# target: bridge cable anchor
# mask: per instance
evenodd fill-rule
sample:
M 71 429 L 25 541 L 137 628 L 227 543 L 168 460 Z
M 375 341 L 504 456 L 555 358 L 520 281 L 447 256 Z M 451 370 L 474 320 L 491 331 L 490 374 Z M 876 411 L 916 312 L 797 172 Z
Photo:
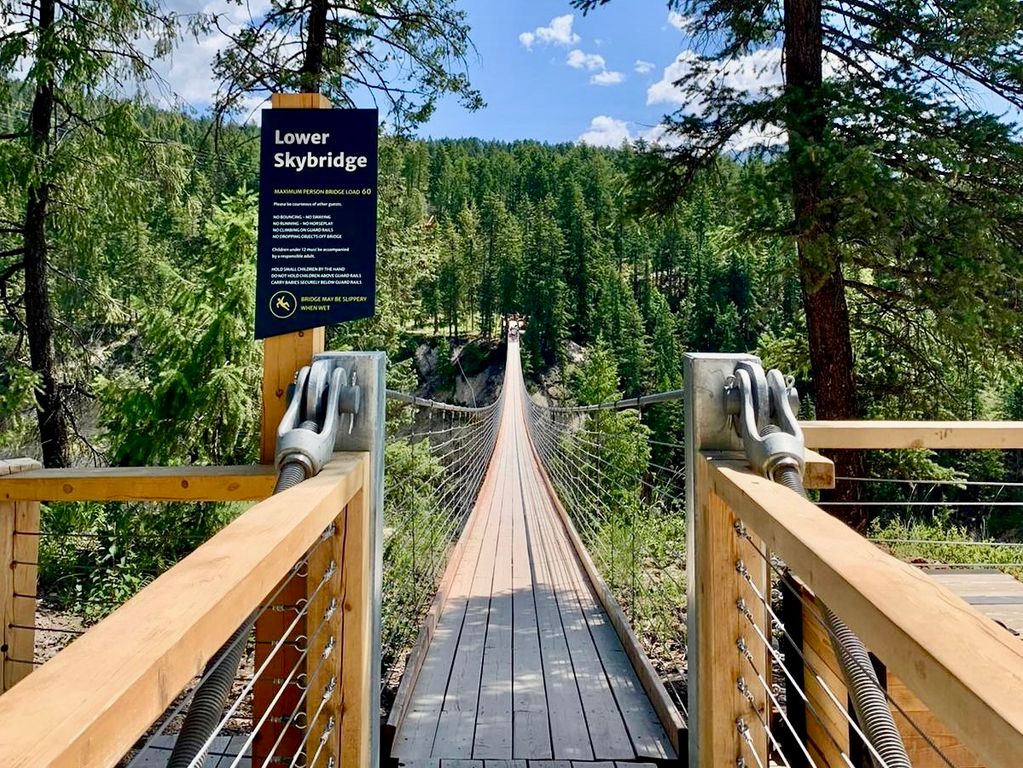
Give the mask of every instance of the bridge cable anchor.
M 798 393 L 791 379 L 786 379 L 777 368 L 766 372 L 758 362 L 742 361 L 737 364 L 733 375 L 726 381 L 724 395 L 726 410 L 732 421 L 733 428 L 742 441 L 748 459 L 753 470 L 770 479 L 777 480 L 786 468 L 794 468 L 803 477 L 805 465 L 805 452 L 803 434 L 795 415 L 799 405 Z

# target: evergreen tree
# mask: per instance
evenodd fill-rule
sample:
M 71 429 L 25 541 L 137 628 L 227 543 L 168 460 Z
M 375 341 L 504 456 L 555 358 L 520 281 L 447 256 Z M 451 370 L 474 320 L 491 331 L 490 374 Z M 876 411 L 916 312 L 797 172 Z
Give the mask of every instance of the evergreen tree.
M 8 314 L 27 339 L 30 365 L 38 381 L 35 398 L 43 462 L 50 467 L 67 465 L 71 458 L 72 407 L 68 399 L 75 385 L 63 380 L 59 370 L 61 318 L 54 311 L 50 273 L 61 260 L 60 243 L 74 247 L 76 238 L 95 225 L 81 217 L 83 184 L 115 169 L 132 180 L 125 184 L 111 181 L 104 204 L 107 220 L 117 221 L 123 211 L 135 211 L 147 197 L 132 199 L 148 145 L 139 118 L 139 100 L 107 98 L 106 91 L 115 85 L 122 92 L 152 76 L 153 59 L 167 53 L 176 31 L 175 19 L 149 0 L 112 3 L 89 0 L 18 2 L 6 0 L 0 5 L 0 105 L 8 112 L 27 105 L 26 117 L 0 138 L 0 179 L 5 197 L 20 204 L 17 215 L 6 206 L 2 235 L 11 245 L 0 250 L 0 280 Z M 23 311 L 15 309 L 9 292 L 13 279 L 18 278 Z M 148 35 L 154 42 L 148 47 L 139 41 Z M 147 159 L 159 163 L 158 149 Z M 24 71 L 24 81 L 14 80 Z
M 237 113 L 254 93 L 265 97 L 268 91 L 321 92 L 337 105 L 357 106 L 364 95 L 386 105 L 394 128 L 400 132 L 423 123 L 432 114 L 437 99 L 446 93 L 456 95 L 468 110 L 484 106 L 479 93 L 472 88 L 464 71 L 453 71 L 453 67 L 463 67 L 471 45 L 464 13 L 450 0 L 389 0 L 371 3 L 360 0 L 304 0 L 300 2 L 274 1 L 269 12 L 259 14 L 240 29 L 217 13 L 206 13 L 201 20 L 204 25 L 218 29 L 230 42 L 216 57 L 213 74 L 222 81 L 217 94 L 217 110 L 223 114 Z
M 568 337 L 567 287 L 564 279 L 565 243 L 561 230 L 553 216 L 553 204 L 549 199 L 534 210 L 528 235 L 521 280 L 523 310 L 528 317 L 525 339 L 525 348 L 534 369 L 564 362 L 564 343 Z

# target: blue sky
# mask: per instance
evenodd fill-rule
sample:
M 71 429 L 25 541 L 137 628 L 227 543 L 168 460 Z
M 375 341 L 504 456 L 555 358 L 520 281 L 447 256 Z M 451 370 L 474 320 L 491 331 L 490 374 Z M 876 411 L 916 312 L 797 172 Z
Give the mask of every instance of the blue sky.
M 502 140 L 529 139 L 557 142 L 584 140 L 596 144 L 618 146 L 626 139 L 656 136 L 661 118 L 681 105 L 670 83 L 678 77 L 676 57 L 688 47 L 683 17 L 668 12 L 666 0 L 616 0 L 586 16 L 572 8 L 569 0 L 454 0 L 467 14 L 476 51 L 469 56 L 467 67 L 472 84 L 479 89 L 489 106 L 471 114 L 453 98 L 445 98 L 428 124 L 419 131 L 423 137 L 477 137 Z M 186 38 L 158 68 L 166 83 L 160 92 L 168 106 L 183 105 L 199 112 L 207 109 L 216 86 L 211 76 L 211 59 L 227 42 L 223 35 L 215 32 L 198 40 Z M 166 0 L 168 7 L 187 15 L 201 11 L 220 15 L 225 28 L 240 28 L 269 9 L 269 0 Z M 257 120 L 264 101 L 261 95 L 245 101 L 247 116 Z
M 675 16 L 670 24 L 665 0 L 617 0 L 585 16 L 564 0 L 462 0 L 461 6 L 467 11 L 477 53 L 470 58 L 468 70 L 472 83 L 480 89 L 489 106 L 473 114 L 446 98 L 420 135 L 435 137 L 475 137 L 506 140 L 529 138 L 554 142 L 575 141 L 585 135 L 591 142 L 617 144 L 627 135 L 633 138 L 651 130 L 677 105 L 664 98 L 664 74 L 688 43 Z

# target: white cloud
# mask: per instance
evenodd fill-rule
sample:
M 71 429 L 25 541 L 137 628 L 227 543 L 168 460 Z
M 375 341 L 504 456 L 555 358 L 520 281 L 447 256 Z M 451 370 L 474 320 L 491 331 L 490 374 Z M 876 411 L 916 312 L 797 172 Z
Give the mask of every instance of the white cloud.
M 571 13 L 553 18 L 547 26 L 538 27 L 532 32 L 524 32 L 519 35 L 519 42 L 529 49 L 536 42 L 555 45 L 568 46 L 578 43 L 582 38 L 572 30 L 574 17 Z
M 625 77 L 621 72 L 605 70 L 591 76 L 590 83 L 594 85 L 609 86 L 619 84 L 623 82 Z
M 573 49 L 567 56 L 566 63 L 571 67 L 578 69 L 585 69 L 589 71 L 601 70 L 605 69 L 606 65 L 605 59 L 599 54 L 589 54 L 577 49 Z
M 634 64 L 634 71 L 642 75 L 651 72 L 656 66 L 653 62 L 649 62 L 644 60 L 636 60 Z
M 183 14 L 203 13 L 217 16 L 221 30 L 215 29 L 197 40 L 186 35 L 167 58 L 157 61 L 154 68 L 164 83 L 152 83 L 150 89 L 153 98 L 160 100 L 167 97 L 172 107 L 182 102 L 192 106 L 206 105 L 212 102 L 217 86 L 212 71 L 214 58 L 219 51 L 227 47 L 230 41 L 228 35 L 238 31 L 266 13 L 271 7 L 271 0 L 254 0 L 242 5 L 230 0 L 171 0 L 167 5 L 167 9 Z M 244 99 L 242 118 L 243 120 L 265 100 L 255 96 Z
M 729 139 L 725 149 L 731 151 L 740 152 L 757 147 L 779 146 L 787 143 L 787 134 L 783 127 L 771 124 L 765 125 L 759 125 L 747 124 Z
M 688 33 L 692 26 L 694 20 L 693 19 L 675 11 L 671 11 L 668 15 L 668 23 L 673 27 L 683 33 Z
M 695 84 L 698 90 L 715 83 L 750 96 L 763 96 L 782 86 L 781 55 L 780 47 L 760 50 L 717 64 L 716 69 L 699 75 L 700 80 Z M 700 58 L 692 49 L 680 53 L 674 62 L 665 68 L 661 79 L 648 88 L 647 105 L 667 103 L 685 107 L 690 111 L 698 111 L 700 104 L 694 103 L 693 98 L 675 85 L 677 81 L 694 76 L 694 69 Z
M 609 116 L 601 115 L 593 118 L 587 131 L 580 135 L 577 140 L 580 143 L 600 147 L 619 147 L 625 142 L 631 142 L 632 138 L 627 122 L 613 118 Z

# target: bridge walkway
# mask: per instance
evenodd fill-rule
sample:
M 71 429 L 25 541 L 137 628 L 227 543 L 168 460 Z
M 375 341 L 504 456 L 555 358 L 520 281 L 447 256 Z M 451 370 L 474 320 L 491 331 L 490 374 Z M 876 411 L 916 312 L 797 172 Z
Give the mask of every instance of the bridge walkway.
M 527 430 L 518 341 L 509 341 L 502 420 L 498 439 L 481 493 L 467 526 L 460 558 L 451 563 L 451 583 L 437 626 L 414 686 L 407 712 L 396 733 L 391 754 L 403 765 L 430 768 L 459 765 L 469 768 L 496 768 L 494 761 L 571 761 L 574 768 L 581 762 L 667 760 L 676 757 L 673 748 L 585 572 L 549 494 Z M 538 768 L 568 768 L 568 763 L 547 762 Z

